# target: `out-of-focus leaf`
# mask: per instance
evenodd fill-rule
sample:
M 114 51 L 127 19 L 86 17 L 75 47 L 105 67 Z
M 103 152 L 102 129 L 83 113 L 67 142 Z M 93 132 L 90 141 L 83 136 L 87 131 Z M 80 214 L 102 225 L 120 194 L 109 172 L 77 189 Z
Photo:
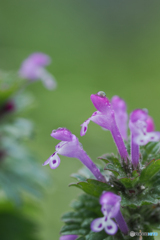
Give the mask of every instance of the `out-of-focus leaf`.
M 29 110 L 34 108 L 36 103 L 35 104 L 35 99 L 33 95 L 29 93 L 23 92 L 23 94 L 21 93 L 17 94 L 14 96 L 14 100 L 16 108 L 16 113 L 25 112 L 23 111 Z
M 1 70 L 0 71 L 0 104 L 1 104 L 13 95 L 23 84 L 23 80 L 21 79 L 19 79 L 18 74 L 13 72 L 5 72 Z
M 147 224 L 145 224 L 143 228 L 143 232 L 152 233 L 153 231 L 153 229 Z M 146 236 L 143 236 L 143 239 L 146 240 L 154 240 L 155 239 L 154 236 L 148 236 L 150 235 Z
M 30 138 L 32 136 L 33 132 L 33 127 L 34 127 L 32 122 L 26 119 L 21 118 L 17 118 L 14 123 L 10 124 L 6 124 L 2 127 L 1 128 L 2 133 L 8 135 L 11 139 L 11 137 L 15 139 L 18 138 Z
M 5 240 L 28 240 L 38 240 L 37 236 L 36 238 L 37 226 L 33 222 L 25 217 L 21 214 L 13 211 L 14 212 L 0 212 L 0 224 L 1 228 L 0 235 L 0 239 Z

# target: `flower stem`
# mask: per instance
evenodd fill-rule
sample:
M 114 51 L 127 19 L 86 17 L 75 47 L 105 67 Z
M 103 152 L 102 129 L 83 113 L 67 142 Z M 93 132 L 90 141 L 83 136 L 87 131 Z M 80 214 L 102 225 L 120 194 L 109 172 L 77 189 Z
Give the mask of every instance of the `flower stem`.
M 135 144 L 133 140 L 133 135 L 131 135 L 131 157 L 132 163 L 134 167 L 135 168 L 136 168 L 139 162 L 139 145 Z
M 121 231 L 124 235 L 127 235 L 129 230 L 127 225 L 120 210 L 119 211 L 117 215 L 116 215 L 115 219 Z
M 124 142 L 121 135 L 116 123 L 116 121 L 113 125 L 112 123 L 111 131 L 112 135 L 118 149 L 120 155 L 123 160 L 127 163 L 127 159 L 128 155 L 127 150 L 125 146 Z M 115 122 L 115 119 L 114 120 Z
M 98 180 L 104 182 L 106 182 L 105 178 L 101 173 L 99 169 L 97 167 L 92 161 L 83 149 L 82 148 L 77 157 L 88 169 L 89 169 L 96 178 Z

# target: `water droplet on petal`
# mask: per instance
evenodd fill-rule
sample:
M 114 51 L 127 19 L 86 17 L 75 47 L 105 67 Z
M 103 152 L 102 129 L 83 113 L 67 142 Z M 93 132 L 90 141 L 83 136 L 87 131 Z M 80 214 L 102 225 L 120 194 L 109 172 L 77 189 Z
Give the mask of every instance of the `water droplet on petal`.
M 101 91 L 100 91 L 96 94 L 101 97 L 106 97 L 106 96 L 105 92 Z

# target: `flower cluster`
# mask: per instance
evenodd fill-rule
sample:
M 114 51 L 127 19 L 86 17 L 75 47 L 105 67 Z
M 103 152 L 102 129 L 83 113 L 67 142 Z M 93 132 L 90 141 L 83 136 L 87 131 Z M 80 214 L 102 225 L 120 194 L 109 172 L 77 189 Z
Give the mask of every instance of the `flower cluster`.
M 80 135 L 82 136 L 86 134 L 88 128 L 88 124 L 92 121 L 102 127 L 102 128 L 110 131 L 118 150 L 120 157 L 122 166 L 129 164 L 132 169 L 138 169 L 138 165 L 140 164 L 140 159 L 139 148 L 141 145 L 145 145 L 149 142 L 160 141 L 160 132 L 154 131 L 154 123 L 152 118 L 148 114 L 147 109 L 136 109 L 130 114 L 129 121 L 129 126 L 131 133 L 131 155 L 128 154 L 124 140 L 128 139 L 127 133 L 128 129 L 127 125 L 128 119 L 127 109 L 125 101 L 117 96 L 114 96 L 110 102 L 103 91 L 101 91 L 96 94 L 91 94 L 91 100 L 97 111 L 94 112 L 91 117 L 86 120 L 81 126 L 81 130 Z M 60 163 L 60 159 L 58 154 L 73 158 L 77 158 L 90 170 L 97 180 L 108 184 L 105 178 L 83 149 L 77 137 L 71 133 L 67 128 L 60 128 L 51 132 L 51 136 L 56 139 L 62 141 L 55 147 L 56 151 L 45 161 L 43 165 L 49 164 L 52 169 L 54 169 L 58 167 Z M 104 216 L 96 219 L 91 224 L 91 230 L 94 232 L 98 232 L 104 229 L 107 234 L 112 235 L 116 234 L 118 227 L 125 236 L 128 232 L 128 227 L 121 213 L 120 208 L 121 197 L 111 192 L 103 192 L 100 199 L 101 210 Z M 67 235 L 60 238 L 61 239 L 75 239 L 78 237 L 74 235 Z M 115 221 L 112 220 L 113 217 Z

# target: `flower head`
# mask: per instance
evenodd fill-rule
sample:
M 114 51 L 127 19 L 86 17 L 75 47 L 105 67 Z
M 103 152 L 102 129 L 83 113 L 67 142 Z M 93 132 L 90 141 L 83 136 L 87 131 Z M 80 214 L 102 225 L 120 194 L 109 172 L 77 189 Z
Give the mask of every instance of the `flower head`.
M 59 240 L 76 240 L 78 237 L 78 235 L 65 235 L 61 236 Z
M 83 148 L 77 137 L 68 130 L 69 129 L 63 128 L 58 128 L 57 130 L 53 130 L 51 134 L 52 137 L 56 139 L 61 140 L 61 142 L 55 147 L 56 151 L 47 159 L 43 165 L 45 165 L 49 164 L 52 169 L 54 169 L 58 167 L 60 163 L 60 159 L 58 155 L 58 154 L 69 157 L 78 159 L 89 169 L 98 180 L 105 182 L 105 178 L 102 175 L 97 167 L 92 161 L 83 149 Z
M 153 141 L 159 141 L 160 137 L 160 132 L 155 132 L 154 129 L 154 124 L 152 118 L 148 116 L 148 112 L 145 110 L 140 109 L 136 109 L 131 113 L 130 118 L 129 126 L 133 137 L 133 140 L 134 144 L 141 145 L 146 145 L 148 142 Z
M 86 134 L 89 122 L 92 121 L 104 128 L 108 130 L 111 130 L 111 122 L 113 122 L 112 118 L 114 118 L 114 114 L 112 110 L 111 105 L 104 92 L 101 91 L 96 94 L 92 94 L 91 96 L 91 100 L 93 104 L 96 108 L 99 111 L 94 112 L 91 117 L 84 122 L 81 126 L 82 126 L 80 135 L 82 136 Z
M 117 96 L 114 96 L 111 101 L 112 107 L 114 110 L 117 124 L 121 134 L 123 138 L 123 139 L 127 140 L 127 123 L 128 115 L 126 110 L 127 110 L 126 104 L 124 100 Z
M 32 81 L 37 81 L 35 80 L 41 79 L 46 87 L 46 88 L 51 89 L 57 88 L 56 87 L 56 82 L 54 78 L 51 74 L 46 71 L 44 67 L 50 64 L 51 60 L 50 61 L 50 57 L 45 54 L 41 53 L 33 53 L 25 60 L 23 62 L 20 69 L 19 73 L 22 78 L 24 78 L 28 79 Z
M 81 136 L 85 135 L 85 134 L 87 131 L 88 125 L 90 121 L 92 121 L 104 128 L 108 130 L 112 133 L 113 138 L 116 144 L 121 157 L 123 160 L 127 161 L 128 154 L 119 130 L 116 122 L 115 113 L 112 107 L 110 102 L 106 96 L 104 92 L 101 91 L 96 94 L 92 94 L 91 96 L 91 100 L 94 105 L 98 111 L 94 112 L 91 117 L 86 120 L 81 126 L 82 126 L 81 131 Z
M 126 234 L 128 231 L 127 225 L 126 224 L 120 212 L 120 205 L 121 197 L 111 192 L 104 192 L 101 196 L 100 198 L 101 210 L 104 216 L 105 217 L 95 219 L 91 224 L 91 230 L 95 232 L 98 232 L 104 229 L 105 230 L 107 234 L 112 235 L 116 234 L 118 227 L 117 225 L 118 224 L 122 232 Z M 112 220 L 111 218 L 115 218 L 117 222 L 117 224 Z M 119 221 L 119 215 L 121 218 L 121 224 Z

